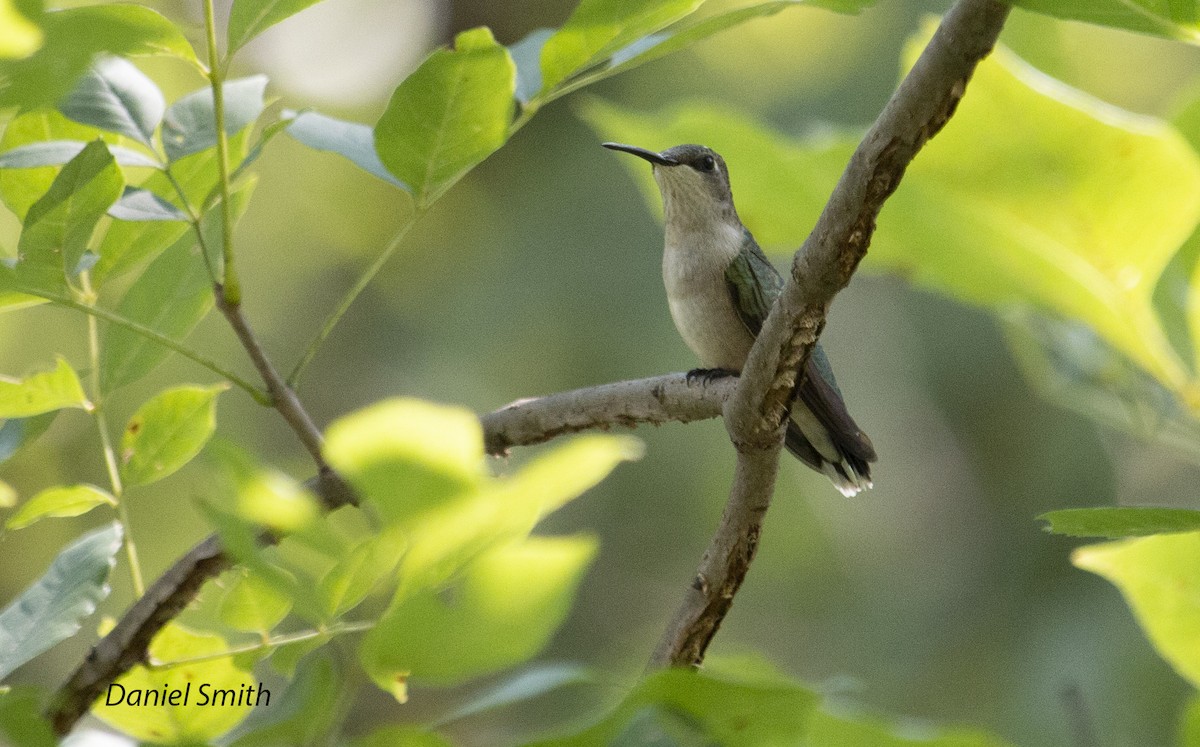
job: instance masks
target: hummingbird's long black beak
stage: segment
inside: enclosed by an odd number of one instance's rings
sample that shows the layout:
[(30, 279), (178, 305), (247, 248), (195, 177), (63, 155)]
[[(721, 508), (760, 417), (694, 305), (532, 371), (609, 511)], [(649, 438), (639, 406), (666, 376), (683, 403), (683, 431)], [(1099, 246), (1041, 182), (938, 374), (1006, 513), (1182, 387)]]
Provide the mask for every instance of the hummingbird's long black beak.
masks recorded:
[(657, 152), (630, 145), (611, 142), (604, 142), (603, 147), (614, 150), (629, 153), (644, 159), (656, 165), (669, 166), (676, 166), (680, 163)]

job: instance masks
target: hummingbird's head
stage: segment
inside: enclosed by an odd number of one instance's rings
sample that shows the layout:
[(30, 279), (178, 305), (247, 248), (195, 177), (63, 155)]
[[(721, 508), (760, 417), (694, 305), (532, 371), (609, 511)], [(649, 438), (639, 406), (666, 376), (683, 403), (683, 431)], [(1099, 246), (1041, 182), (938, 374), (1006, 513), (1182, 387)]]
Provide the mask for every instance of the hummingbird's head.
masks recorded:
[(664, 212), (668, 223), (681, 220), (693, 225), (716, 221), (737, 224), (739, 220), (734, 206), (728, 173), (724, 159), (709, 147), (689, 144), (675, 146), (660, 153), (624, 144), (604, 143), (604, 147), (633, 154), (650, 162), (664, 202)]

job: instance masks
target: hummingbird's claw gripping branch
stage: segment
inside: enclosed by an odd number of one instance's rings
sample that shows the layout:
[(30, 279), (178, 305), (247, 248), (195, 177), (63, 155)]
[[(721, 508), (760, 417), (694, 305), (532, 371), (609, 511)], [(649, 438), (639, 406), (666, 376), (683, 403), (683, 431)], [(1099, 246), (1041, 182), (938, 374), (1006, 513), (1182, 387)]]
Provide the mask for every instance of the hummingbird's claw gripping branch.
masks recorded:
[(731, 492), (722, 521), (702, 559), (697, 575), (707, 582), (702, 588), (689, 583), (683, 602), (669, 624), (651, 660), (651, 666), (699, 666), (752, 561), (766, 510), (773, 492), (782, 435), (780, 425), (801, 372), (824, 325), (827, 309), (836, 293), (845, 286), (867, 250), (880, 209), (899, 184), (905, 170), (925, 142), (943, 127), (952, 115), (978, 63), (991, 52), (1011, 8), (998, 0), (958, 0), (944, 17), (937, 31), (857, 148), (810, 235), (797, 252), (786, 285), (758, 335), (732, 397), (725, 406), (725, 423), (738, 454)]

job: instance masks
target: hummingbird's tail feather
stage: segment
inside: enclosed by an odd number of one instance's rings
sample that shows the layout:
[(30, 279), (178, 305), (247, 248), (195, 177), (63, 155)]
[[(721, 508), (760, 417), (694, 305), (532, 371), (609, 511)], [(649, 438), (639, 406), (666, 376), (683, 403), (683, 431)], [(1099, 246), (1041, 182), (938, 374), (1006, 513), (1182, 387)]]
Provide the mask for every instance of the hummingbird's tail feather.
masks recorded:
[(785, 446), (789, 452), (811, 468), (826, 475), (843, 496), (852, 497), (862, 491), (873, 487), (869, 462), (839, 442), (801, 402), (794, 405), (785, 438)]

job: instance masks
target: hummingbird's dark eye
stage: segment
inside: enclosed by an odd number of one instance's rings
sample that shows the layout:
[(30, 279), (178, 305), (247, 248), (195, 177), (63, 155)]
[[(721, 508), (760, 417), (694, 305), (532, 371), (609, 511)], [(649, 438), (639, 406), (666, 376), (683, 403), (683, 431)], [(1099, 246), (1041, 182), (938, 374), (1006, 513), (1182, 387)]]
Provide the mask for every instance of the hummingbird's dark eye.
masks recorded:
[(713, 171), (715, 167), (715, 158), (711, 155), (706, 155), (696, 164), (699, 170), (707, 172)]

